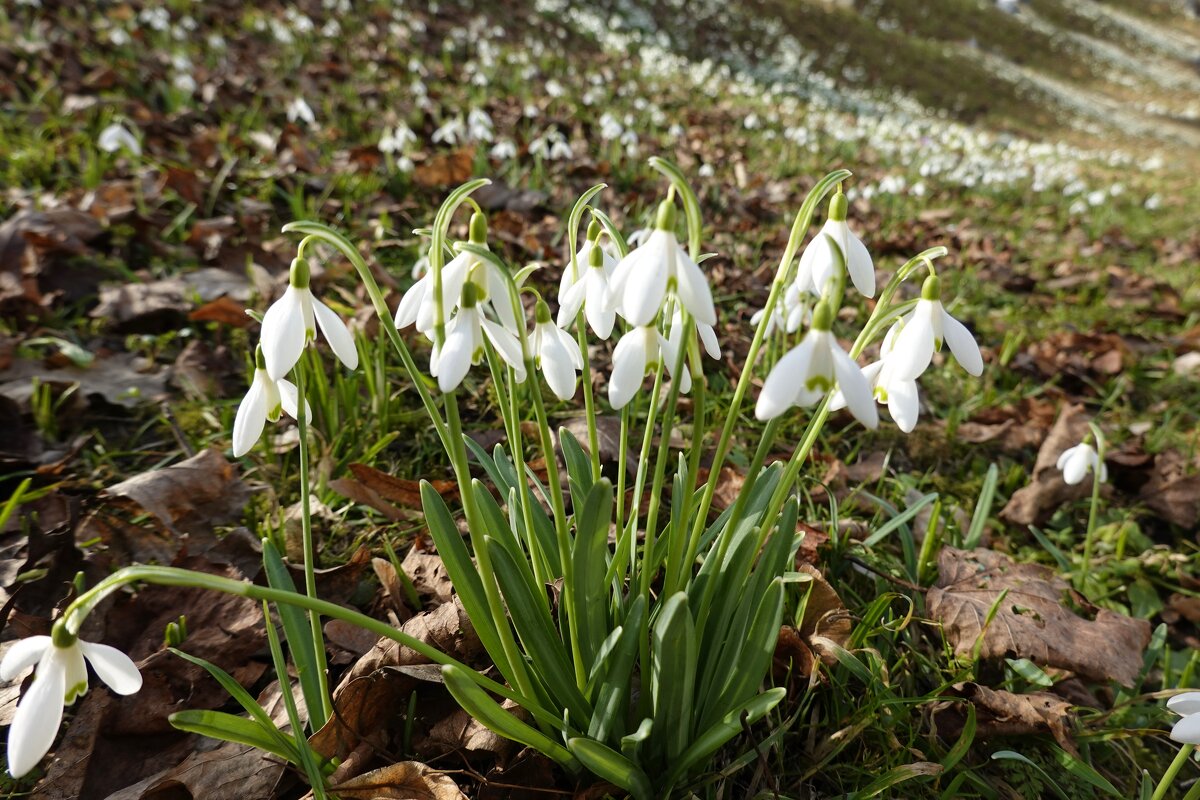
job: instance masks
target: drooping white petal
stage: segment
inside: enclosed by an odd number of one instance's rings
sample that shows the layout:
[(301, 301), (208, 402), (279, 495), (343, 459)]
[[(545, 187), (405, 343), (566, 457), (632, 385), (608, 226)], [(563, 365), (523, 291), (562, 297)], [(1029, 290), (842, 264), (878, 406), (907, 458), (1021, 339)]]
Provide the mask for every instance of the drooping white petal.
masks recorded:
[(559, 399), (565, 401), (569, 400), (574, 396), (576, 385), (576, 372), (570, 351), (565, 347), (560, 339), (551, 331), (545, 329), (556, 327), (548, 323), (539, 325), (539, 358), (542, 371), (550, 388)]
[(878, 415), (870, 385), (858, 365), (833, 341), (829, 350), (832, 358), (834, 374), (845, 398), (849, 411), (866, 427), (873, 429), (878, 426)]
[(894, 380), (887, 385), (888, 409), (893, 419), (901, 430), (906, 433), (910, 433), (915, 427), (919, 414), (919, 400), (916, 381), (908, 380)]
[[(863, 375), (871, 386), (875, 386), (880, 373), (884, 366), (884, 362), (878, 361), (872, 363), (861, 369)], [(846, 408), (846, 400), (840, 384), (830, 396), (830, 401), (829, 410), (834, 411)]]
[(526, 378), (526, 370), (520, 340), (506, 328), (486, 319), (481, 319), (482, 330), (504, 361), (508, 363), (514, 370), (517, 383), (523, 382)]
[(839, 223), (829, 219), (809, 246), (813, 253), (811, 257), (811, 268), (810, 289), (813, 294), (820, 296), (826, 292), (829, 284), (836, 276), (840, 267), (839, 261), (832, 247), (837, 246), (845, 256), (846, 249), (844, 241), (846, 232), (844, 222)]
[(681, 247), (676, 244), (673, 248), (676, 252), (676, 292), (681, 303), (700, 324), (713, 325), (717, 322), (715, 308), (710, 288), (703, 272)]
[(1070, 458), (1075, 448), (1073, 447), (1062, 452), (1058, 458), (1056, 464), (1056, 469), (1063, 470), (1065, 465)]
[[(660, 334), (657, 334), (659, 348), (662, 354), (668, 374), (675, 378), (676, 365), (679, 355), (678, 340), (670, 340)], [(691, 383), (691, 375), (687, 365), (686, 354), (678, 378), (680, 392), (684, 394), (690, 393)]]
[(313, 298), (312, 305), (317, 324), (336, 356), (347, 368), (352, 370), (357, 368), (359, 359), (353, 336), (344, 322), (320, 300)]
[[(627, 405), (641, 387), (645, 375), (648, 358), (646, 335), (648, 329), (640, 327), (631, 330), (621, 337), (614, 349), (612, 361), (613, 367), (608, 386), (609, 404), (615, 409), (620, 409)], [(650, 335), (657, 335), (652, 330)]]
[(267, 418), (267, 398), (263, 383), (258, 376), (258, 369), (247, 393), (237, 410), (232, 431), (232, 444), (234, 457), (241, 457), (251, 450), (261, 435)]
[(423, 303), (431, 302), (432, 273), (427, 273), (402, 296), (395, 315), (394, 324), (397, 329), (402, 329), (416, 322)]
[(488, 299), (500, 322), (506, 329), (515, 334), (518, 330), (517, 312), (513, 305), (506, 280), (494, 264), (487, 263), (486, 268)]
[[(445, 263), (442, 269), (442, 299), (443, 319), (448, 320), (452, 311), (460, 301), (462, 290), (471, 268), (478, 258), (467, 251), (459, 254), (449, 262)], [(433, 272), (425, 276), (428, 280), (424, 296), (420, 299), (416, 321), (417, 329), (422, 332), (432, 331), (435, 324), (435, 313)]]
[(587, 283), (582, 280), (573, 283), (565, 292), (559, 295), (560, 308), (557, 317), (558, 326), (567, 327), (575, 320), (581, 307), (583, 307), (587, 293)]
[(847, 240), (848, 250), (846, 254), (848, 271), (855, 287), (864, 297), (874, 297), (876, 284), (873, 262), (868, 250), (858, 237), (847, 229)]
[(980, 350), (976, 341), (967, 328), (943, 309), (942, 314), (942, 325), (946, 342), (955, 358), (968, 373), (974, 376), (978, 376), (982, 374), (984, 366)]
[(668, 258), (672, 257), (673, 235), (665, 231), (657, 230), (639, 250), (645, 250), (645, 255), (624, 277), (621, 301), (622, 310), (629, 323), (636, 326), (648, 325), (656, 317), (663, 302), (669, 277)]
[(1200, 714), (1200, 692), (1192, 691), (1176, 695), (1168, 699), (1166, 705), (1168, 709), (1177, 714), (1184, 715)]
[(36, 664), (45, 652), (51, 645), (51, 637), (43, 635), (26, 637), (14, 643), (6, 653), (3, 660), (0, 664), (0, 681), (8, 682), (12, 680), (27, 668)]
[(55, 649), (56, 656), (64, 662), (64, 675), (65, 691), (64, 702), (68, 705), (74, 703), (76, 699), (85, 695), (88, 690), (88, 675), (81, 644), (78, 640), (69, 647)]
[(602, 339), (607, 339), (611, 334), (616, 318), (615, 306), (607, 275), (602, 269), (591, 268), (586, 279), (586, 299), (585, 310), (588, 323), (596, 334)]
[(583, 358), (578, 342), (562, 329), (556, 326), (551, 326), (548, 334), (558, 339), (561, 344), (567, 351), (574, 369), (578, 371), (582, 371), (584, 365)]
[(260, 340), (268, 374), (272, 380), (278, 380), (288, 374), (298, 361), (306, 343), (304, 311), (300, 291), (289, 285), (283, 296), (273, 304), (264, 315)]
[[(447, 393), (458, 387), (469, 370), (471, 365), (475, 346), (470, 324), (459, 323), (448, 332), (437, 362), (437, 376), (440, 390)], [(461, 314), (474, 313), (473, 309), (466, 309), (459, 312)]]
[(813, 282), (813, 264), (818, 254), (816, 246), (817, 240), (813, 240), (802, 253), (799, 261), (797, 274), (788, 291), (792, 299), (790, 307), (794, 308), (799, 302), (800, 295), (807, 293), (817, 294)]
[(117, 694), (128, 695), (136, 693), (142, 687), (142, 676), (130, 657), (116, 648), (107, 645), (80, 641), (79, 644), (85, 657), (102, 681)]
[(1087, 452), (1082, 445), (1077, 447), (1071, 455), (1066, 461), (1063, 468), (1063, 479), (1068, 484), (1074, 485), (1080, 483), (1083, 479), (1087, 472), (1090, 462)]
[(930, 364), (934, 350), (934, 335), (932, 316), (935, 309), (933, 302), (921, 299), (894, 339), (892, 350), (888, 356), (895, 374), (901, 379), (916, 379)]
[(64, 705), (66, 663), (60, 658), (55, 657), (55, 649), (52, 645), (40, 660), (33, 683), (18, 704), (8, 736), (7, 758), (10, 775), (20, 777), (31, 771), (48, 752), (57, 734), (62, 717)]
[(1180, 719), (1173, 727), (1170, 734), (1170, 738), (1177, 742), (1187, 744), (1200, 744), (1200, 714), (1191, 714)]
[(814, 342), (810, 332), (799, 344), (783, 356), (768, 375), (755, 406), (755, 414), (757, 419), (765, 421), (777, 417), (793, 405), (797, 395), (804, 385), (814, 349)]
[[(298, 422), (300, 418), (297, 412), (299, 399), (296, 385), (286, 380), (282, 380), (277, 383), (282, 410)], [(311, 406), (306, 397), (305, 404), (305, 415), (304, 419), (306, 423), (311, 422), (312, 418)]]
[(704, 347), (706, 353), (714, 360), (720, 360), (721, 356), (721, 348), (714, 327), (710, 325), (697, 324), (697, 328), (701, 343)]

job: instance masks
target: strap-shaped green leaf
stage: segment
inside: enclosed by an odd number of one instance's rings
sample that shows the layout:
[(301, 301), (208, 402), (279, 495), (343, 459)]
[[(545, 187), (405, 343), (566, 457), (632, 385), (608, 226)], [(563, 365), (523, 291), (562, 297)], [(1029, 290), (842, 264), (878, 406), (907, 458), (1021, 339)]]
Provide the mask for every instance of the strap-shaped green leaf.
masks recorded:
[(709, 703), (700, 724), (701, 729), (755, 695), (767, 674), (775, 649), (782, 620), (784, 600), (784, 586), (781, 578), (776, 578), (768, 586), (762, 596), (755, 615), (746, 635), (734, 668), (715, 702)]
[(591, 486), (582, 506), (575, 513), (576, 534), (572, 554), (574, 573), (571, 614), (576, 630), (585, 670), (589, 671), (608, 632), (608, 585), (605, 580), (607, 564), (609, 526), (612, 520), (613, 488), (608, 480), (603, 478)]
[(258, 722), (254, 720), (219, 711), (197, 709), (180, 711), (169, 715), (168, 720), (173, 727), (186, 732), (195, 733), (219, 740), (251, 746), (273, 754), (293, 764), (300, 764), (295, 749), (281, 746), (278, 739)]
[(535, 749), (553, 760), (571, 772), (577, 772), (580, 766), (579, 762), (568, 749), (505, 710), (471, 680), (460, 667), (449, 665), (442, 667), (442, 674), (447, 689), (464, 710), (491, 730), (499, 735)]
[(593, 480), (589, 457), (573, 433), (564, 427), (559, 429), (558, 434), (569, 478), (579, 486), (584, 498), (591, 489)]
[[(324, 700), (318, 670), (322, 669), (316, 656), (309, 615), (298, 607), (285, 604), (277, 604), (276, 608), (282, 623), (285, 637), (297, 674), (306, 706), (309, 710), (312, 731), (318, 730), (325, 724), (324, 711), (327, 704)], [(264, 570), (269, 587), (295, 593), (297, 590), (277, 548), (269, 538), (262, 538), (262, 546)]]
[(693, 768), (705, 762), (722, 746), (743, 730), (743, 713), (747, 724), (755, 722), (778, 704), (786, 694), (786, 690), (782, 688), (775, 688), (763, 693), (725, 715), (720, 721), (698, 736), (677, 760), (673, 761), (671, 771), (662, 787), (665, 791), (670, 789)]
[(629, 792), (635, 800), (653, 800), (653, 788), (647, 775), (639, 766), (621, 754), (605, 745), (590, 739), (580, 738), (568, 739), (568, 748), (586, 768), (599, 777)]
[(693, 623), (685, 593), (679, 592), (667, 599), (661, 608), (653, 627), (651, 661), (651, 682), (653, 717), (667, 763), (673, 763), (688, 745), (692, 729), (697, 653), (697, 647)]
[(623, 726), (626, 714), (626, 702), (630, 688), (632, 669), (638, 654), (639, 642), (647, 617), (647, 602), (645, 596), (639, 595), (632, 601), (621, 629), (622, 633), (614, 648), (606, 673), (600, 681), (588, 734), (590, 738), (600, 741), (607, 741), (613, 733), (620, 730)]
[(485, 537), (485, 544), (488, 548), (499, 584), (518, 635), (533, 664), (535, 671), (550, 691), (557, 704), (570, 712), (572, 725), (580, 729), (591, 719), (591, 709), (575, 681), (573, 668), (566, 648), (557, 631), (546, 607), (530, 594), (529, 583), (511, 554), (493, 538)]

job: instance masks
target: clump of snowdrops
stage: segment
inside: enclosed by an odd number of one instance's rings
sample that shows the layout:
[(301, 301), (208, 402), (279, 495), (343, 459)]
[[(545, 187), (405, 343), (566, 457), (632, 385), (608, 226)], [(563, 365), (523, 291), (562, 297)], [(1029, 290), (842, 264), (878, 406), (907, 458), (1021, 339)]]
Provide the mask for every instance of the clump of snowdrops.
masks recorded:
[[(721, 355), (717, 308), (706, 273), (698, 198), (674, 164), (651, 158), (668, 183), (651, 228), (634, 249), (595, 202), (604, 185), (586, 191), (566, 218), (567, 255), (555, 298), (544, 297), (528, 280), (536, 268), (515, 269), (489, 248), (486, 217), (470, 196), (488, 181), (472, 180), (449, 195), (429, 229), (428, 272), (402, 298), (394, 318), (358, 249), (340, 234), (316, 222), (293, 222), (283, 229), (301, 236), (286, 293), (265, 312), (249, 391), (238, 409), (232, 435), (235, 456), (252, 450), (267, 423), (286, 413), (298, 423), (305, 586), (295, 587), (274, 542), (263, 539), (267, 587), (169, 567), (128, 566), (77, 596), (46, 635), (11, 647), (0, 672), (9, 681), (36, 663), (35, 681), (20, 702), (9, 738), (8, 767), (13, 776), (29, 772), (52, 747), (64, 709), (89, 687), (85, 659), (115, 692), (133, 694), (142, 684), (137, 668), (124, 653), (77, 638), (83, 621), (106, 595), (137, 581), (220, 590), (262, 601), (277, 674), (287, 676), (289, 655), (307, 707), (307, 719), (284, 691), (291, 729), (284, 732), (230, 676), (201, 661), (248, 712), (184, 711), (171, 717), (176, 727), (261, 747), (302, 768), (318, 797), (328, 796), (325, 779), (334, 767), (311, 750), (304, 733), (322, 727), (333, 714), (321, 620), (338, 617), (401, 643), (441, 665), (446, 686), (463, 708), (498, 734), (539, 750), (573, 774), (587, 770), (643, 800), (679, 793), (706, 770), (715, 752), (784, 699), (784, 689), (765, 686), (788, 592), (804, 592), (806, 578), (792, 569), (799, 545), (797, 480), (832, 412), (845, 407), (861, 425), (876, 428), (881, 403), (903, 431), (913, 430), (919, 410), (917, 380), (944, 344), (970, 375), (983, 370), (981, 353), (968, 329), (945, 310), (935, 262), (946, 249), (930, 248), (901, 266), (883, 288), (847, 352), (834, 331), (851, 286), (862, 298), (876, 297), (875, 272), (870, 253), (848, 226), (844, 169), (819, 180), (799, 209), (730, 399), (709, 397), (706, 373)], [(311, 290), (308, 258), (315, 244), (330, 245), (353, 264), (454, 468), (470, 545), (461, 536), (453, 510), (428, 484), (421, 487), (427, 527), (473, 625), (502, 680), (494, 680), (380, 621), (316, 597), (309, 484), (305, 349), (322, 339), (346, 369), (357, 369), (360, 354), (349, 328)], [(507, 442), (487, 452), (464, 435), (459, 396), (488, 379), (499, 400)], [(758, 440), (744, 481), (732, 505), (713, 516), (716, 480), (702, 477), (720, 475), (740, 432)], [(551, 427), (545, 388), (563, 403), (582, 395), (586, 437)], [(616, 466), (601, 461), (599, 418), (605, 403), (620, 416)], [(606, 398), (593, 396), (593, 354), (614, 338)], [(427, 370), (399, 331), (411, 326), (430, 341)], [(738, 431), (747, 395), (762, 380), (753, 408), (763, 430)], [(801, 414), (808, 424), (798, 443), (778, 441), (783, 422)], [(773, 340), (786, 350), (764, 376), (764, 346)], [(468, 240), (449, 242), (451, 222), (469, 215)], [(828, 198), (826, 223), (801, 252), (816, 213)], [(916, 298), (902, 299), (901, 286), (921, 278)], [(768, 453), (791, 447), (788, 461), (766, 464)], [(879, 358), (863, 367), (858, 361), (877, 340)], [(531, 454), (546, 464), (544, 481), (530, 467)], [(525, 709), (521, 718), (501, 708), (502, 698)], [(284, 631), (280, 638), (269, 613), (273, 603)], [(672, 430), (685, 432), (683, 446), (673, 446)]]

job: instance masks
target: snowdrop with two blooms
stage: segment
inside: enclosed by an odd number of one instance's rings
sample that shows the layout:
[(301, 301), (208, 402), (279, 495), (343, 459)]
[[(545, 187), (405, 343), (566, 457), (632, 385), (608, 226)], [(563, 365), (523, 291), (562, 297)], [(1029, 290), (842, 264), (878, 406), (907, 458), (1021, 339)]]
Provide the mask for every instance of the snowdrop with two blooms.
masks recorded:
[(268, 309), (263, 319), (260, 340), (267, 374), (272, 381), (278, 381), (290, 372), (299, 360), (304, 347), (315, 339), (317, 329), (321, 331), (337, 358), (350, 370), (357, 369), (359, 359), (353, 336), (343, 321), (327, 306), (313, 295), (310, 286), (310, 271), (306, 261), (299, 256), (291, 264), (289, 285), (283, 296)]
[(582, 271), (577, 279), (571, 274), (572, 266), (569, 262), (565, 265), (560, 285), (560, 306), (557, 319), (559, 327), (568, 327), (583, 308), (588, 324), (600, 339), (608, 339), (614, 326), (617, 312), (610, 284), (617, 261), (599, 245), (600, 225), (593, 221), (589, 226), (588, 237), (578, 252), (575, 264)]
[(1065, 450), (1057, 460), (1056, 468), (1063, 472), (1063, 481), (1071, 486), (1081, 483), (1088, 472), (1098, 472), (1099, 482), (1106, 482), (1108, 477), (1106, 465), (1101, 459), (1090, 441), (1086, 441)]
[(483, 110), (477, 108), (470, 111), (467, 118), (467, 136), (470, 140), (484, 142), (491, 142), (494, 136), (493, 131), (493, 123), (489, 115)]
[(498, 161), (508, 161), (514, 159), (518, 152), (515, 144), (509, 139), (502, 139), (495, 144), (489, 151), (489, 156)]
[(11, 681), (27, 668), (36, 664), (35, 680), (19, 702), (8, 734), (7, 759), (9, 773), (16, 779), (31, 771), (49, 750), (59, 730), (64, 708), (88, 691), (88, 675), (85, 660), (90, 663), (102, 681), (118, 694), (131, 695), (142, 687), (142, 678), (134, 662), (125, 654), (113, 647), (79, 640), (60, 623), (55, 625), (50, 636), (33, 636), (16, 642), (9, 650), (0, 664), (0, 680)]
[(129, 130), (119, 123), (112, 123), (102, 131), (97, 139), (97, 147), (106, 152), (115, 153), (123, 149), (135, 157), (141, 157), (141, 146), (137, 139)]
[[(233, 453), (235, 457), (240, 457), (248, 452), (259, 439), (268, 420), (274, 422), (279, 420), (282, 411), (298, 421), (298, 391), (296, 386), (286, 379), (272, 380), (267, 372), (261, 344), (256, 350), (256, 366), (249, 390), (238, 408), (233, 425)], [(306, 399), (304, 420), (312, 420), (311, 408)]]
[(484, 317), (479, 307), (480, 298), (486, 295), (486, 290), (471, 279), (463, 284), (457, 313), (446, 324), (445, 343), (439, 348), (435, 345), (430, 362), (430, 374), (437, 378), (441, 392), (450, 392), (459, 386), (472, 366), (479, 363), (485, 355), (484, 339), (490, 342), (502, 359), (513, 368), (518, 383), (525, 381), (526, 373), (521, 344), (511, 331)]
[(584, 366), (582, 355), (578, 342), (552, 321), (549, 308), (543, 300), (539, 300), (535, 312), (535, 324), (530, 343), (537, 367), (541, 370), (554, 394), (562, 401), (568, 401), (574, 396), (577, 379), (576, 373), (581, 372)]
[(899, 322), (900, 327), (889, 355), (897, 361), (894, 367), (897, 375), (905, 379), (914, 379), (924, 372), (931, 362), (933, 354), (941, 350), (944, 340), (956, 359), (970, 375), (978, 377), (983, 371), (983, 360), (977, 343), (967, 328), (947, 312), (942, 305), (940, 279), (932, 273), (926, 279), (922, 287), (921, 298), (914, 309)]
[(800, 343), (781, 358), (768, 375), (756, 405), (755, 414), (759, 420), (770, 420), (780, 415), (792, 406), (810, 407), (836, 387), (840, 389), (850, 412), (866, 427), (873, 429), (878, 426), (878, 415), (868, 380), (858, 366), (838, 344), (832, 333), (833, 312), (827, 302), (821, 301), (814, 310), (811, 328)]
[(674, 231), (676, 212), (673, 202), (669, 199), (659, 204), (655, 229), (639, 247), (631, 252), (619, 263), (613, 276), (611, 287), (622, 314), (632, 325), (641, 326), (651, 323), (658, 314), (669, 290), (675, 294), (683, 306), (698, 322), (714, 326), (717, 321), (712, 295), (703, 272), (679, 244)]
[[(875, 293), (875, 275), (873, 262), (869, 253), (861, 241), (849, 228), (847, 222), (848, 202), (844, 194), (839, 190), (830, 201), (828, 219), (815, 238), (810, 242), (801, 255), (795, 285), (797, 292), (807, 291), (819, 297), (824, 295), (831, 281), (836, 278), (843, 262), (854, 286), (864, 297), (873, 297)], [(831, 248), (835, 245), (840, 249), (843, 258), (838, 258)]]

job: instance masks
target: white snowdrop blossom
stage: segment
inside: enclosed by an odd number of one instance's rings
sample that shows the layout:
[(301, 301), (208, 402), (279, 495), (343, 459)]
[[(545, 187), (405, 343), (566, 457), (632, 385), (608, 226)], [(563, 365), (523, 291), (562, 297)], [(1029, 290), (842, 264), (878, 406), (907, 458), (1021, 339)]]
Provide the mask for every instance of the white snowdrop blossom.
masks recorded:
[(461, 116), (456, 116), (446, 122), (434, 131), (431, 138), (434, 143), (444, 143), (452, 146), (458, 144), (459, 140), (465, 138), (467, 134), (467, 129)]
[(1177, 742), (1185, 744), (1200, 745), (1200, 692), (1192, 691), (1173, 696), (1167, 702), (1167, 709), (1182, 716), (1174, 725), (1170, 733), (1170, 738)]
[(508, 161), (514, 159), (517, 155), (517, 147), (510, 139), (501, 139), (490, 149), (489, 153), (490, 157), (498, 161)]
[[(818, 234), (807, 246), (801, 256), (795, 286), (800, 291), (808, 291), (819, 297), (826, 292), (829, 282), (837, 277), (843, 262), (854, 286), (864, 296), (873, 298), (875, 291), (875, 275), (873, 262), (869, 253), (861, 241), (849, 228), (847, 222), (848, 201), (843, 193), (837, 192), (831, 200), (828, 219)], [(839, 259), (833, 250), (831, 244), (836, 244), (843, 256)]]
[(1057, 460), (1056, 468), (1062, 471), (1064, 482), (1071, 485), (1080, 484), (1089, 471), (1097, 471), (1100, 482), (1106, 482), (1108, 477), (1106, 465), (1090, 442), (1085, 441), (1064, 451)]
[[(635, 326), (621, 337), (614, 349), (612, 359), (613, 367), (608, 386), (609, 401), (613, 409), (620, 409), (629, 403), (641, 387), (646, 374), (657, 369), (661, 359), (668, 372), (673, 369), (677, 352), (673, 344), (664, 338), (652, 325)], [(680, 391), (684, 393), (690, 392), (691, 382), (690, 373), (685, 369), (679, 377)]]
[(97, 147), (105, 152), (114, 153), (123, 149), (129, 151), (134, 157), (140, 157), (142, 152), (140, 144), (135, 136), (120, 123), (112, 123), (102, 131), (97, 139)]
[(620, 261), (613, 276), (611, 287), (622, 314), (633, 326), (648, 325), (658, 314), (668, 291), (672, 291), (697, 321), (709, 325), (715, 325), (717, 320), (711, 292), (703, 272), (679, 244), (674, 233), (675, 213), (673, 202), (666, 200), (659, 205), (655, 229), (642, 244)]
[(49, 750), (58, 732), (65, 706), (73, 703), (88, 691), (88, 675), (85, 661), (91, 664), (100, 679), (119, 695), (131, 695), (142, 687), (142, 677), (132, 660), (125, 654), (110, 646), (85, 642), (66, 632), (61, 623), (56, 625), (51, 636), (34, 636), (19, 641), (11, 647), (0, 664), (0, 680), (11, 681), (26, 669), (36, 664), (34, 681), (18, 704), (8, 735), (7, 755), (8, 769), (12, 776), (18, 778), (31, 771)]
[(315, 123), (315, 115), (311, 107), (303, 97), (296, 97), (288, 105), (286, 111), (286, 116), (289, 122), (302, 122), (307, 126), (313, 126)]
[(977, 343), (967, 328), (945, 311), (940, 299), (940, 278), (931, 274), (923, 283), (921, 297), (913, 311), (902, 319), (892, 347), (897, 375), (910, 379), (916, 379), (930, 364), (934, 353), (940, 351), (944, 340), (960, 365), (972, 376), (980, 376), (983, 370), (983, 360)]
[(607, 339), (611, 334), (616, 318), (615, 300), (610, 285), (617, 262), (599, 243), (600, 225), (594, 221), (589, 225), (588, 237), (577, 253), (575, 264), (581, 274), (577, 281), (572, 274), (572, 264), (568, 261), (564, 267), (559, 289), (560, 306), (557, 319), (559, 326), (567, 328), (583, 308), (589, 326), (602, 339)]
[(785, 412), (791, 406), (810, 407), (836, 388), (840, 388), (849, 411), (866, 427), (873, 429), (878, 426), (878, 415), (868, 380), (850, 356), (840, 347), (831, 331), (833, 314), (828, 304), (821, 302), (814, 311), (812, 326), (800, 343), (782, 357), (768, 375), (756, 405), (755, 413), (758, 420), (770, 420)]
[(386, 129), (380, 139), (379, 146), (380, 151), (386, 153), (394, 153), (403, 152), (416, 142), (417, 138), (415, 133), (405, 124), (401, 123), (391, 130)]
[[(296, 386), (286, 379), (272, 380), (267, 372), (261, 346), (256, 350), (256, 366), (249, 390), (237, 410), (233, 428), (233, 453), (235, 457), (240, 457), (248, 452), (259, 439), (267, 421), (278, 422), (282, 411), (298, 421), (298, 391)], [(305, 421), (312, 421), (311, 407), (306, 399), (304, 417)]]
[(445, 327), (445, 342), (439, 349), (436, 344), (430, 360), (430, 373), (437, 378), (441, 392), (450, 392), (459, 386), (472, 365), (480, 363), (485, 354), (485, 336), (503, 360), (513, 368), (518, 382), (524, 382), (526, 375), (521, 343), (511, 331), (484, 317), (478, 305), (478, 299), (486, 290), (470, 280), (463, 284), (458, 311)]
[(494, 139), (493, 128), (493, 123), (489, 115), (483, 110), (477, 108), (470, 111), (467, 118), (468, 138), (475, 141), (490, 142)]
[(278, 381), (288, 374), (298, 361), (305, 346), (315, 340), (317, 329), (321, 331), (337, 358), (350, 370), (358, 367), (358, 354), (353, 337), (346, 325), (328, 306), (314, 296), (309, 286), (310, 276), (307, 263), (298, 258), (292, 261), (289, 285), (283, 296), (268, 309), (263, 319), (260, 339), (267, 373), (271, 380)]
[[(767, 321), (764, 336), (769, 337), (777, 330), (782, 331), (787, 329), (787, 316), (783, 303), (777, 303), (770, 317)], [(749, 320), (752, 327), (756, 328), (761, 324), (766, 311), (764, 307), (754, 312)]]
[(583, 370), (583, 358), (578, 342), (560, 327), (551, 321), (550, 312), (544, 301), (539, 301), (536, 311), (536, 320), (530, 343), (537, 366), (542, 372), (550, 388), (560, 400), (567, 401), (574, 396), (577, 378), (576, 373)]

